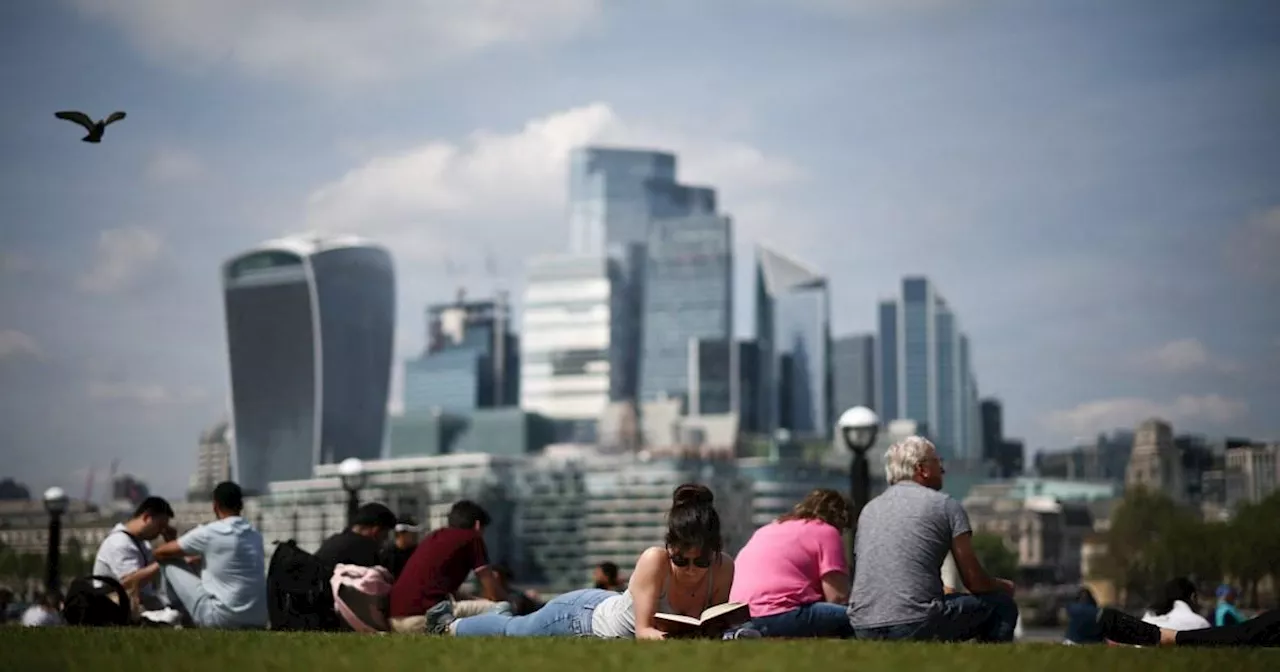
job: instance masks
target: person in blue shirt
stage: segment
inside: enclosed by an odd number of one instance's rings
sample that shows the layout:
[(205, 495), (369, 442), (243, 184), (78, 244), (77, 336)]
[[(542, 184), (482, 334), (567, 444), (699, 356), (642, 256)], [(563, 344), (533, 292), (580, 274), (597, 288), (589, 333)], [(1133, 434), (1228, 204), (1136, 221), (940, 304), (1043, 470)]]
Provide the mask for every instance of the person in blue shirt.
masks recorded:
[[(153, 555), (162, 566), (162, 571), (173, 605), (180, 607), (197, 627), (232, 629), (264, 629), (268, 622), (263, 538), (241, 514), (243, 507), (243, 494), (238, 484), (228, 481), (217, 485), (213, 493), (213, 509), (216, 519), (154, 549)], [(203, 565), (203, 571), (198, 575), (187, 565), (197, 557)]]
[(1237, 596), (1234, 587), (1228, 584), (1222, 584), (1217, 588), (1216, 595), (1218, 600), (1214, 618), (1214, 625), (1219, 627), (1241, 623), (1247, 620), (1236, 608), (1234, 604)]
[(1102, 632), (1097, 622), (1098, 610), (1097, 600), (1088, 588), (1081, 588), (1074, 602), (1066, 605), (1065, 609), (1067, 616), (1067, 627), (1064, 639), (1066, 644), (1090, 644), (1103, 642)]

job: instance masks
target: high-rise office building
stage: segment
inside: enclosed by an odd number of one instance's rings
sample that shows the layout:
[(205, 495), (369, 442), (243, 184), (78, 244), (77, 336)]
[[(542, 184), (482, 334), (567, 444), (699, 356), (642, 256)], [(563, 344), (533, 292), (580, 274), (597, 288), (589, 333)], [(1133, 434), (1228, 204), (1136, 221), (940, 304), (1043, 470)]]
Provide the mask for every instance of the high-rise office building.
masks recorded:
[(198, 448), (196, 469), (189, 482), (188, 499), (192, 501), (208, 500), (217, 484), (232, 479), (231, 434), (228, 421), (221, 421), (201, 434)]
[(833, 405), (833, 411), (837, 414), (856, 406), (864, 406), (876, 409), (874, 368), (875, 356), (875, 337), (870, 333), (843, 337), (833, 340), (831, 349)]
[(464, 413), (480, 408), (491, 408), (517, 405), (519, 397), (519, 365), (518, 338), (511, 332), (509, 310), (504, 296), (497, 300), (467, 301), (461, 296), (453, 303), (430, 306), (427, 311), (428, 334), (426, 350), (420, 358), (404, 363), (404, 408), (406, 413), (435, 410)]
[(524, 298), (520, 347), (520, 407), (550, 417), (560, 424), (563, 441), (594, 442), (600, 418), (611, 400), (625, 398), (624, 376), (612, 363), (625, 359), (625, 342), (616, 332), (623, 326), (612, 318), (626, 300), (618, 290), (621, 279), (617, 261), (594, 254), (539, 257), (530, 261)]
[(969, 340), (961, 331), (954, 312), (928, 279), (921, 277), (903, 278), (901, 300), (882, 301), (879, 306), (879, 338), (876, 367), (876, 386), (877, 408), (884, 419), (912, 419), (928, 427), (932, 439), (945, 459), (976, 459), (980, 457), (981, 434), (976, 381), (972, 375)]
[(356, 238), (308, 236), (271, 241), (229, 260), (223, 267), (223, 276), (235, 435), (235, 466), (238, 482), (249, 492), (262, 492), (268, 482), (309, 477), (315, 464), (338, 462), (348, 457), (377, 458), (382, 450), (391, 367), (395, 312), (395, 291), (392, 259), (386, 250)]
[(833, 431), (830, 356), (829, 298), (826, 278), (779, 252), (760, 246), (757, 251), (756, 296), (756, 329), (759, 373), (756, 380), (759, 399), (757, 421), (763, 431), (770, 432), (783, 427), (794, 435), (827, 436)]
[[(641, 357), (640, 400), (647, 401), (667, 397), (688, 399), (690, 380), (690, 356), (692, 343), (699, 341), (721, 342), (723, 375), (720, 381), (701, 378), (703, 391), (718, 384), (728, 391), (728, 357), (732, 331), (732, 239), (730, 218), (712, 215), (698, 215), (689, 217), (658, 219), (651, 222), (647, 250), (645, 305)], [(719, 412), (728, 412), (726, 397)]]
[(569, 198), (570, 253), (586, 255), (608, 255), (616, 261), (618, 277), (614, 284), (619, 306), (611, 315), (619, 359), (610, 361), (619, 387), (614, 393), (623, 399), (635, 399), (639, 392), (640, 362), (645, 296), (647, 255), (646, 250), (651, 225), (655, 220), (716, 213), (716, 195), (713, 189), (681, 185), (676, 182), (676, 157), (671, 153), (616, 148), (584, 147), (574, 151), (570, 160)]

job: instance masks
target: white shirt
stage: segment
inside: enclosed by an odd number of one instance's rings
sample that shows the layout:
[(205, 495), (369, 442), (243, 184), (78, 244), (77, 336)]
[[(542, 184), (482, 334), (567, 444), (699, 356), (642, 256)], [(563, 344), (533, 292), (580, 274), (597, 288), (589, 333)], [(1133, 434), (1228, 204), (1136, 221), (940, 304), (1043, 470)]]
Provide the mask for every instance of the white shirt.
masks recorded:
[(1195, 630), (1208, 628), (1212, 625), (1203, 617), (1192, 610), (1186, 602), (1178, 600), (1167, 614), (1161, 615), (1156, 615), (1149, 611), (1144, 616), (1142, 620), (1147, 623), (1163, 628), (1176, 631)]
[[(120, 581), (125, 577), (150, 565), (154, 560), (149, 543), (140, 540), (136, 541), (127, 532), (124, 524), (117, 524), (103, 540), (98, 550), (93, 567), (93, 575), (110, 577)], [(139, 594), (144, 604), (149, 607), (158, 607), (163, 605), (164, 601), (156, 592), (154, 582), (149, 581), (139, 586)]]

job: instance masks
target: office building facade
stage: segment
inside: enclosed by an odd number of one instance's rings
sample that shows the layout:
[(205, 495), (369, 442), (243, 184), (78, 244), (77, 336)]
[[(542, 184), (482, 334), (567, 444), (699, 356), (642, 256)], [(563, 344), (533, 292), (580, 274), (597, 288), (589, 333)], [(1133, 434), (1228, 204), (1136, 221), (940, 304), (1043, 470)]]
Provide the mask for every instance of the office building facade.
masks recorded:
[[(722, 344), (723, 355), (728, 355), (732, 332), (732, 239), (730, 218), (711, 215), (654, 220), (651, 224), (647, 248), (645, 307), (642, 320), (643, 332), (641, 355), (640, 400), (647, 401), (667, 397), (688, 399), (690, 391), (690, 357), (699, 355), (700, 342), (714, 341)], [(724, 372), (717, 378), (700, 380), (702, 389), (708, 390), (720, 384), (728, 392), (728, 357), (720, 365)], [(713, 362), (717, 353), (707, 351), (706, 363)], [(717, 412), (728, 412), (726, 398), (721, 405)], [(714, 364), (705, 371), (713, 373)]]
[(563, 441), (594, 442), (599, 419), (611, 400), (625, 398), (626, 386), (625, 366), (614, 367), (614, 362), (634, 360), (634, 349), (628, 350), (628, 341), (622, 333), (628, 325), (612, 318), (624, 308), (626, 298), (619, 290), (621, 278), (617, 261), (596, 255), (559, 255), (534, 259), (529, 264), (523, 309), (520, 363), (520, 407), (557, 420), (564, 428)]
[(878, 308), (879, 330), (876, 369), (876, 399), (882, 417), (888, 419), (912, 419), (928, 427), (932, 439), (945, 459), (976, 460), (981, 457), (981, 434), (976, 381), (972, 375), (970, 342), (960, 329), (958, 318), (930, 281), (921, 277), (903, 278), (901, 300), (882, 301)]
[(395, 284), (391, 258), (386, 250), (354, 237), (291, 237), (270, 242), (233, 258), (222, 267), (235, 433), (235, 472), (247, 492), (261, 492), (270, 481), (307, 477), (316, 464), (338, 462), (348, 457), (373, 458), (379, 456), (383, 443), (395, 321)]
[(837, 415), (847, 409), (857, 406), (865, 406), (875, 410), (875, 336), (871, 334), (861, 334), (842, 337), (834, 340), (831, 346), (833, 411)]
[(466, 413), (476, 409), (515, 406), (519, 399), (519, 354), (518, 337), (511, 333), (509, 311), (505, 297), (500, 296), (498, 300), (466, 301), (461, 295), (456, 302), (428, 307), (427, 313), (427, 346), (421, 357), (404, 363), (404, 408), (406, 413), (437, 410), (455, 413)]
[(757, 250), (756, 286), (756, 342), (758, 350), (758, 404), (756, 421), (765, 433), (784, 428), (798, 436), (829, 436), (832, 430), (833, 414), (831, 388), (829, 305), (827, 279), (800, 263), (774, 250), (760, 246)]

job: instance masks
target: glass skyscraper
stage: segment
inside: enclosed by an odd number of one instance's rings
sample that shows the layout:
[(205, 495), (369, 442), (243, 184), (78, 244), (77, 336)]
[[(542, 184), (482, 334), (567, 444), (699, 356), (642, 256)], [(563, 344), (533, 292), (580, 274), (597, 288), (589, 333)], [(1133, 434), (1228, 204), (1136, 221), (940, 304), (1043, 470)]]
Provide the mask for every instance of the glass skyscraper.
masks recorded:
[(769, 432), (783, 427), (800, 436), (829, 436), (832, 430), (833, 414), (831, 388), (829, 297), (826, 278), (779, 252), (760, 246), (757, 250), (756, 294), (756, 325), (759, 373), (757, 377), (759, 403), (756, 421), (762, 430)]
[(834, 340), (832, 344), (831, 352), (833, 387), (833, 412), (837, 415), (850, 408), (860, 405), (875, 409), (874, 363), (876, 358), (876, 346), (875, 337), (869, 333), (842, 337)]
[(926, 277), (903, 278), (900, 301), (881, 301), (879, 308), (879, 340), (876, 364), (876, 403), (882, 419), (912, 419), (926, 428), (944, 459), (966, 459), (978, 456), (977, 398), (977, 386), (971, 370), (968, 338), (960, 331), (958, 319), (945, 300)]
[[(728, 355), (732, 332), (732, 239), (730, 218), (713, 215), (697, 215), (688, 217), (657, 219), (650, 224), (645, 274), (648, 279), (644, 294), (643, 331), (641, 354), (640, 400), (647, 401), (665, 397), (688, 398), (690, 379), (690, 350), (694, 341), (717, 341), (723, 344), (723, 380), (700, 379), (703, 391), (717, 387), (728, 391), (729, 369)], [(704, 413), (713, 412), (709, 409), (699, 409)]]
[(237, 479), (246, 492), (263, 492), (270, 481), (310, 478), (315, 464), (338, 462), (349, 457), (376, 459), (382, 451), (393, 344), (395, 288), (391, 256), (384, 249), (355, 238), (298, 237), (272, 241), (230, 260), (222, 267), (234, 422)]
[(467, 301), (460, 297), (456, 302), (431, 306), (427, 310), (428, 335), (426, 352), (420, 358), (404, 363), (404, 408), (407, 413), (437, 409), (448, 412), (469, 412), (479, 408), (514, 406), (519, 402), (519, 358), (517, 337), (510, 332), (509, 312), (505, 300)]
[(614, 399), (635, 399), (639, 393), (640, 361), (643, 333), (646, 251), (650, 226), (655, 220), (716, 213), (716, 195), (713, 189), (683, 185), (676, 183), (676, 158), (672, 153), (617, 148), (585, 147), (573, 151), (570, 161), (569, 195), (570, 253), (580, 255), (607, 255), (617, 261), (617, 281), (618, 309), (612, 313), (615, 353), (620, 359), (610, 360), (619, 389), (614, 390)]

